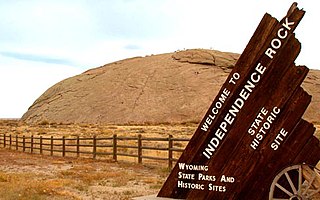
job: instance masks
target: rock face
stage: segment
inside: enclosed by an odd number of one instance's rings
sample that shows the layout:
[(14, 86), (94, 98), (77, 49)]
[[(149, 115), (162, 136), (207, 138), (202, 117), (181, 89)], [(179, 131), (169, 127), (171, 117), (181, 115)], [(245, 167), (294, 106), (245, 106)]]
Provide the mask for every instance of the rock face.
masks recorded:
[[(235, 64), (239, 55), (211, 50), (194, 49), (172, 53), (142, 57), (137, 57), (119, 61), (89, 70), (81, 74), (62, 81), (47, 90), (44, 94), (40, 96), (23, 116), (22, 120), (28, 123), (40, 123), (44, 121), (60, 123), (88, 123), (119, 124), (170, 123), (199, 122), (227, 77), (232, 68)], [(307, 91), (314, 96), (312, 103), (305, 118), (310, 121), (318, 121), (320, 115), (319, 106), (320, 88), (319, 82), (320, 74), (318, 70), (311, 71), (304, 84)]]
[(303, 83), (302, 86), (311, 96), (312, 94), (312, 98), (311, 102), (304, 115), (304, 118), (313, 123), (317, 122), (319, 125), (320, 119), (320, 70), (310, 70), (307, 77), (306, 78)]

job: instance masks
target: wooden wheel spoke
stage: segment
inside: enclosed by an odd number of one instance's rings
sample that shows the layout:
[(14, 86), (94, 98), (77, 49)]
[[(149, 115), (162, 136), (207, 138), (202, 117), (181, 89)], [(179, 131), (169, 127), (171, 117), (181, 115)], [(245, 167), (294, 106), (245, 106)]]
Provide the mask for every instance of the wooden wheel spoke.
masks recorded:
[(298, 174), (299, 172), (298, 185), (298, 193), (301, 194), (302, 186), (302, 180), (303, 182), (302, 177), (302, 169), (301, 165), (299, 165)]
[(298, 193), (297, 190), (294, 185), (288, 173), (286, 171), (285, 174), (287, 180), (290, 185), (291, 188), (293, 192), (293, 194), (297, 195), (296, 194)]
[(295, 199), (304, 200), (308, 200), (316, 196), (317, 198), (320, 193), (320, 175), (318, 169), (308, 165), (303, 164), (301, 165), (296, 165), (290, 166), (284, 169), (279, 173), (275, 177), (271, 185), (269, 193), (269, 200), (286, 200)]
[(280, 185), (281, 184), (276, 183), (275, 186), (276, 186), (285, 193), (290, 196), (293, 196), (293, 194), (287, 190), (287, 189)]

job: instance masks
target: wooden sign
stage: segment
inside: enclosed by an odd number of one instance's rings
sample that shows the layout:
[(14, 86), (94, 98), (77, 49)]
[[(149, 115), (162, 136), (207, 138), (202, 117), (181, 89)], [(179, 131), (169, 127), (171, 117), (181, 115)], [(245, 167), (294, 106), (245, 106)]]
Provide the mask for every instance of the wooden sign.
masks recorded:
[(301, 119), (311, 100), (311, 96), (300, 87), (308, 72), (308, 68), (304, 66), (296, 66), (294, 62), (300, 51), (301, 44), (295, 37), (294, 31), (305, 13), (303, 10), (297, 8), (294, 2), (287, 14), (280, 22), (266, 13), (244, 51), (204, 117), (195, 133), (158, 194), (158, 197), (166, 197), (182, 199), (256, 199), (267, 199), (270, 186), (275, 176), (284, 168), (291, 165), (306, 163), (312, 165), (316, 165), (320, 158), (320, 147), (318, 139), (313, 136), (315, 129), (311, 123)]

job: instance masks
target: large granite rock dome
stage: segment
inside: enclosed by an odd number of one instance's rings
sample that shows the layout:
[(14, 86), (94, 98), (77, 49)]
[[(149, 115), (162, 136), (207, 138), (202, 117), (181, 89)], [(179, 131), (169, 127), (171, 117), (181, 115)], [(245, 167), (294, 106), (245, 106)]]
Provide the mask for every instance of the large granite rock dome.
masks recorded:
[[(91, 123), (114, 124), (172, 123), (199, 122), (227, 77), (238, 58), (240, 54), (222, 52), (212, 50), (195, 49), (171, 53), (126, 59), (89, 70), (81, 74), (64, 80), (54, 85), (38, 98), (23, 116), (22, 120), (28, 123), (40, 123), (44, 121), (59, 123)], [(309, 107), (305, 117), (309, 121), (318, 121), (320, 116), (319, 103), (320, 92), (319, 71), (312, 69), (302, 86), (313, 96), (312, 103)]]

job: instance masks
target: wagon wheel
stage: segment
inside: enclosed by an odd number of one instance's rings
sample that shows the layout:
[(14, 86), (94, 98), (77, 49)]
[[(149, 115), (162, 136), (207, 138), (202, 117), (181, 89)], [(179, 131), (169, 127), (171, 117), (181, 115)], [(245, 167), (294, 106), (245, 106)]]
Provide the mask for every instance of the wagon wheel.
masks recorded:
[(300, 165), (294, 165), (286, 168), (279, 173), (274, 179), (271, 185), (269, 195), (269, 200), (311, 200), (320, 198), (320, 172), (317, 168), (304, 164)]

